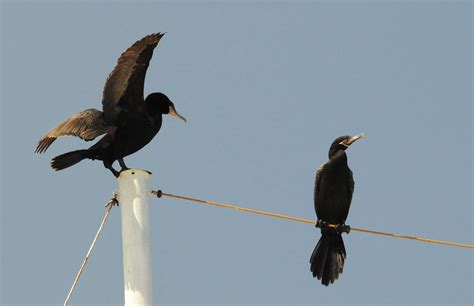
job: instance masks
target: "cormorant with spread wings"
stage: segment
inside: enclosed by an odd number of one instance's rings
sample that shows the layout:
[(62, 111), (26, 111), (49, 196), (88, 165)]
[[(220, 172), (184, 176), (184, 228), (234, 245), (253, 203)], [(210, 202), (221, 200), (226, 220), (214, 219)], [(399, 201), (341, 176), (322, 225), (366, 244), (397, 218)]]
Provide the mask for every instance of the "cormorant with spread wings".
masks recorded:
[(102, 103), (103, 112), (96, 109), (88, 109), (72, 116), (44, 135), (39, 142), (35, 151), (37, 153), (43, 153), (58, 137), (70, 135), (75, 136), (87, 141), (91, 141), (100, 135), (104, 135), (97, 143), (87, 149), (73, 151), (54, 157), (50, 165), (56, 170), (61, 170), (74, 165), (84, 159), (102, 160), (105, 167), (109, 169), (117, 177), (120, 172), (114, 169), (112, 165), (117, 159), (123, 170), (128, 169), (124, 162), (123, 158), (138, 151), (151, 141), (161, 128), (163, 114), (168, 114), (186, 121), (184, 117), (178, 114), (173, 104), (165, 94), (157, 92), (149, 95), (144, 99), (144, 85), (145, 75), (155, 48), (164, 34), (159, 33), (149, 35), (136, 42), (121, 55), (115, 68), (107, 78), (103, 92)]

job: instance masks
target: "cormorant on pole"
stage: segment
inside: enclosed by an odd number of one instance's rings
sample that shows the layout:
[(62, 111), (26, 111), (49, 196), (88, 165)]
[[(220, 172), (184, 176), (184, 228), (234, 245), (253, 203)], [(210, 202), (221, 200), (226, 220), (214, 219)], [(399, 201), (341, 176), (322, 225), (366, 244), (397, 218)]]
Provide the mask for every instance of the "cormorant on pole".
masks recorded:
[[(348, 166), (345, 150), (352, 144), (359, 139), (365, 136), (364, 132), (354, 136), (342, 136), (335, 139), (331, 145), (329, 151), (329, 160), (318, 169), (316, 175), (314, 194), (314, 205), (317, 217), (316, 227), (320, 227), (322, 235), (311, 256), (310, 261), (310, 269), (314, 277), (321, 280), (322, 284), (327, 286), (335, 281), (343, 271), (344, 262), (346, 257), (346, 252), (341, 234), (344, 232), (349, 233), (350, 227), (345, 224), (349, 211), (354, 187), (354, 182), (352, 172)], [(332, 228), (330, 225), (336, 225)]]
[(58, 137), (68, 135), (78, 137), (86, 141), (90, 141), (101, 135), (105, 134), (99, 141), (87, 149), (73, 151), (54, 157), (50, 165), (56, 170), (61, 170), (74, 165), (84, 159), (102, 160), (104, 165), (117, 177), (120, 172), (114, 169), (112, 165), (117, 159), (120, 164), (122, 171), (128, 169), (124, 162), (123, 158), (138, 151), (151, 141), (161, 128), (163, 114), (168, 114), (186, 121), (184, 117), (177, 113), (173, 103), (165, 94), (157, 92), (149, 94), (144, 100), (144, 85), (145, 75), (155, 48), (164, 34), (159, 33), (149, 35), (136, 42), (121, 55), (116, 66), (107, 79), (104, 87), (102, 101), (102, 111), (95, 109), (88, 109), (70, 117), (42, 137), (37, 146), (35, 153), (43, 153)]

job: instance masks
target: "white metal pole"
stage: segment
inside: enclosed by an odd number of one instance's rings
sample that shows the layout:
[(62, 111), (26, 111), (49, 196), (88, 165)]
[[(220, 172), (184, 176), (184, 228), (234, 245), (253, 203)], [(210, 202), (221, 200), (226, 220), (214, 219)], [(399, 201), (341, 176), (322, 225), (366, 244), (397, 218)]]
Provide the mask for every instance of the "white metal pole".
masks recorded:
[(118, 178), (118, 194), (121, 211), (123, 255), (124, 283), (124, 289), (125, 305), (153, 305), (151, 256), (150, 243), (150, 232), (149, 209), (148, 201), (149, 193), (148, 181), (150, 176), (148, 172), (142, 170), (132, 169), (121, 172)]

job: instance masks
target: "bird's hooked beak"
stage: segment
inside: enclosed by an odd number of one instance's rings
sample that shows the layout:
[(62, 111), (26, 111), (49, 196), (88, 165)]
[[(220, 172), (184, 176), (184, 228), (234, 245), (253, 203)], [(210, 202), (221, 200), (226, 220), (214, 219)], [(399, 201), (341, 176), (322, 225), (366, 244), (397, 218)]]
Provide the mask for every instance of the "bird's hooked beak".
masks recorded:
[(168, 114), (172, 116), (176, 117), (184, 121), (185, 122), (187, 122), (186, 118), (179, 114), (174, 107), (175, 106), (170, 106), (169, 108), (169, 112)]
[(345, 146), (348, 147), (353, 143), (358, 140), (364, 137), (365, 135), (365, 133), (360, 133), (348, 139), (342, 141), (340, 144)]

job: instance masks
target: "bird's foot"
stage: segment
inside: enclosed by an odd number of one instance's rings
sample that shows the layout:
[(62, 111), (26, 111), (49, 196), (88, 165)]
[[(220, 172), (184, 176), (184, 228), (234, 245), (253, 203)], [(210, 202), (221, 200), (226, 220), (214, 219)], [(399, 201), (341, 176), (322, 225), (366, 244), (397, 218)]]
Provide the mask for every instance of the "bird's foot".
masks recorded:
[(322, 230), (329, 230), (329, 226), (328, 223), (322, 220), (317, 220), (316, 223), (316, 228), (320, 228)]
[(345, 233), (349, 234), (350, 230), (350, 226), (349, 226), (345, 224), (337, 224), (335, 228), (336, 232), (341, 233)]
[(345, 224), (340, 224), (332, 225), (322, 220), (317, 220), (316, 225), (315, 223), (316, 228), (320, 228), (322, 232), (332, 231), (336, 231), (338, 233), (347, 233), (347, 235), (350, 231), (350, 226), (349, 226)]

